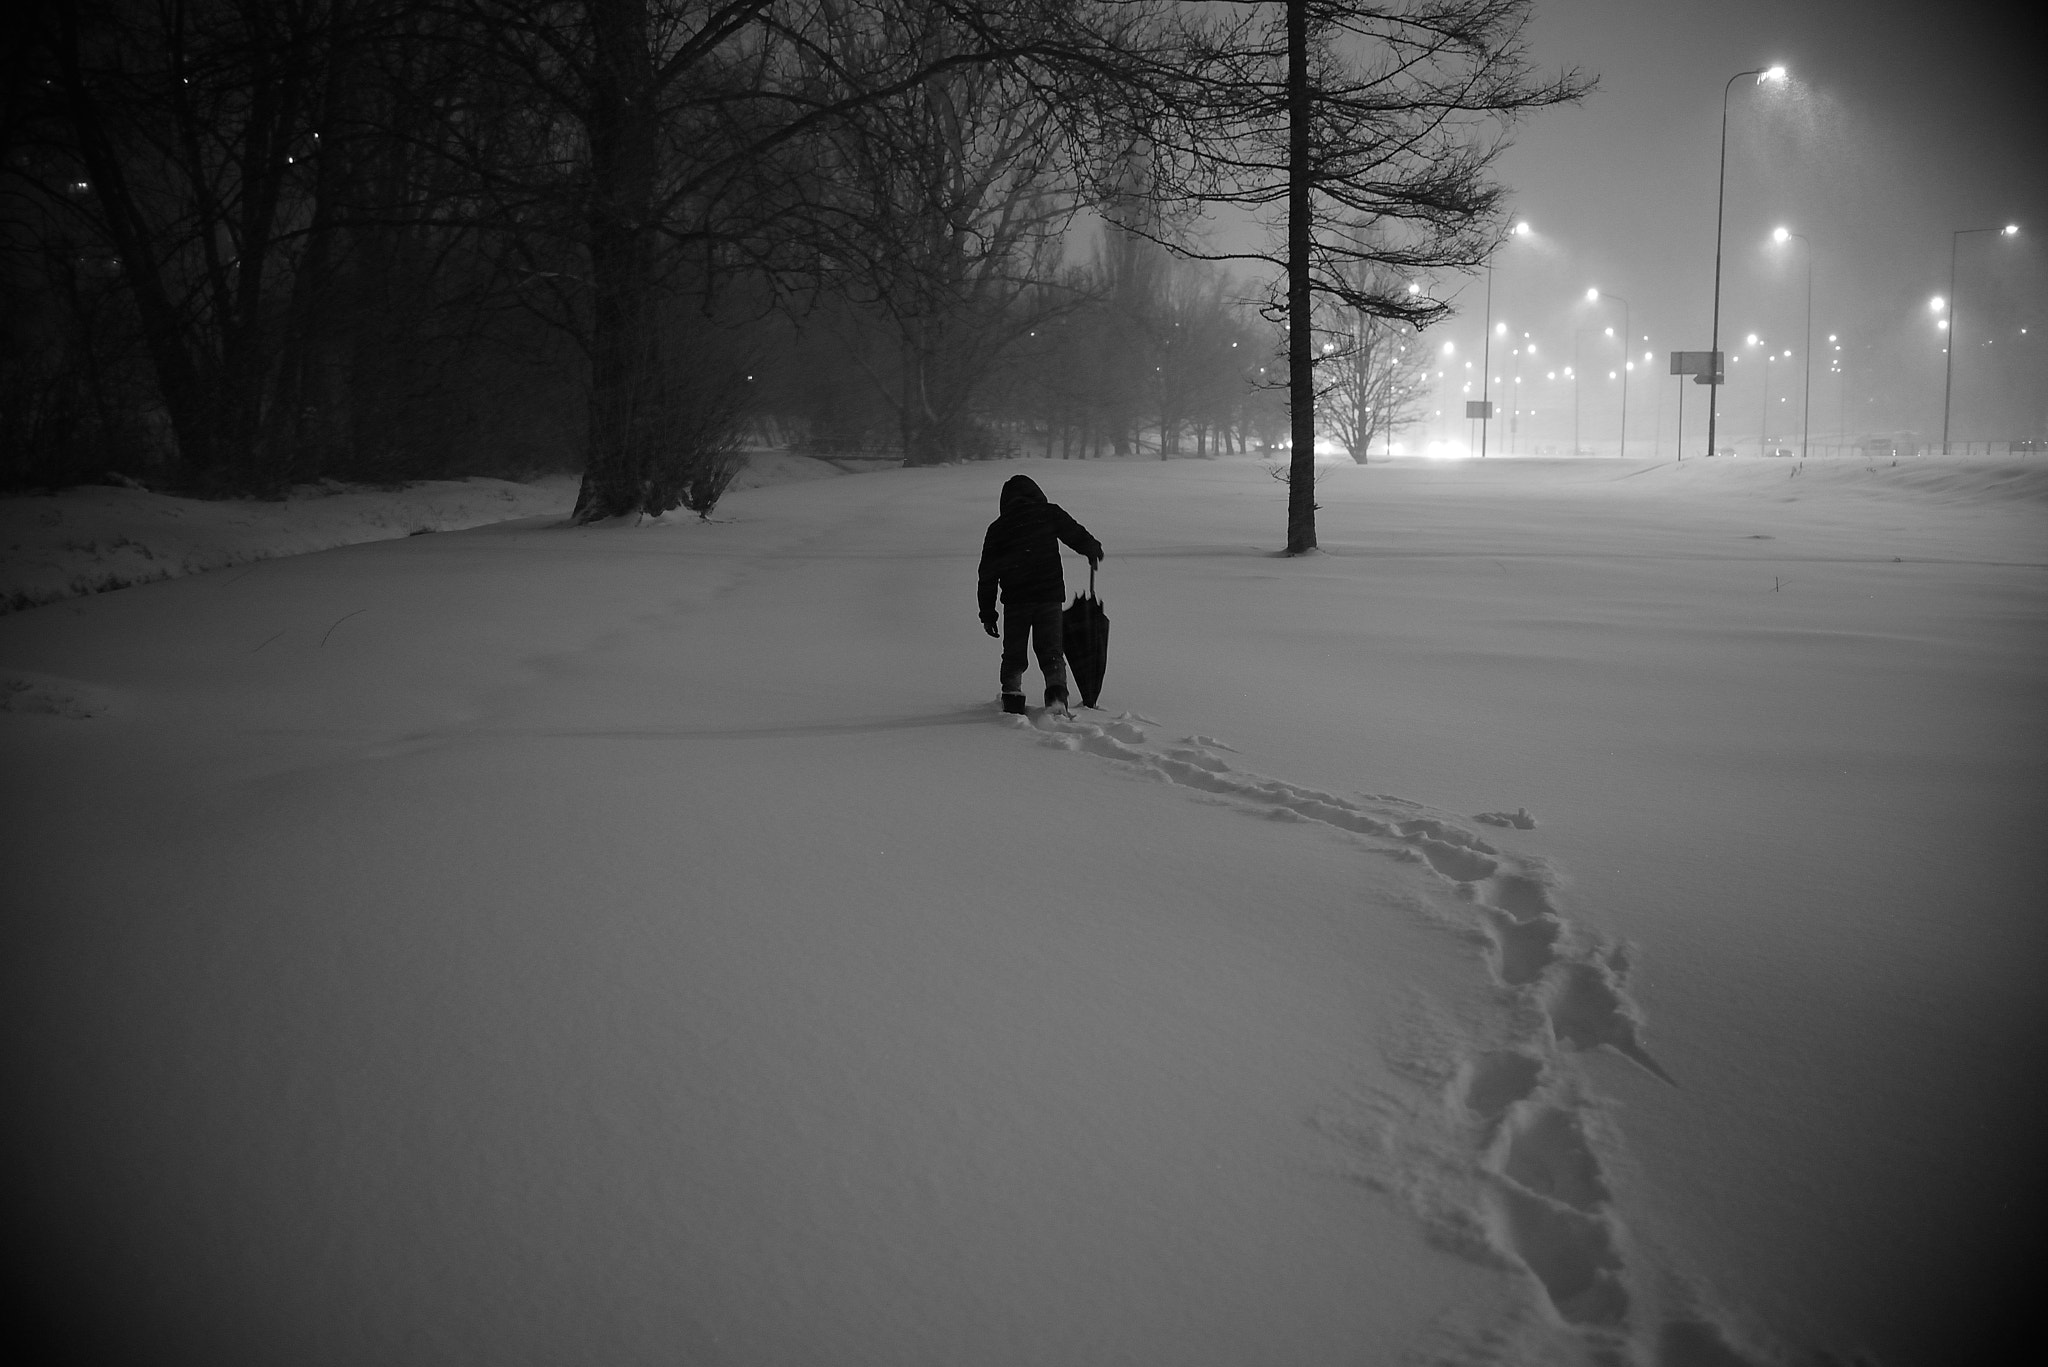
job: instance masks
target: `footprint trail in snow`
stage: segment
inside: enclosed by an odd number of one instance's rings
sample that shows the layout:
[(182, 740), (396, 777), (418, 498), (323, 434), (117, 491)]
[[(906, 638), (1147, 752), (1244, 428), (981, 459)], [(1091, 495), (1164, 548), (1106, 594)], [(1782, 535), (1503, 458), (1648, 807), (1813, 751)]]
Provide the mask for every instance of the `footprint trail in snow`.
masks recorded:
[[(1630, 1266), (1630, 1247), (1601, 1152), (1615, 1153), (1616, 1138), (1583, 1075), (1578, 1056), (1605, 1050), (1668, 1085), (1677, 1082), (1644, 1045), (1641, 1015), (1626, 989), (1631, 964), (1625, 946), (1589, 939), (1559, 912), (1555, 876), (1542, 860), (1503, 851), (1446, 815), (1394, 796), (1336, 795), (1238, 769), (1226, 756), (1237, 753), (1209, 736), (1154, 740), (1159, 723), (1130, 712), (1106, 721), (1048, 713), (1006, 720), (1049, 747), (1090, 754), (1277, 820), (1319, 823), (1355, 838), (1362, 848), (1422, 866), (1486, 945), (1486, 962), (1513, 1021), (1508, 1038), (1475, 1047), (1456, 1029), (1437, 1029), (1401, 1070), (1427, 1085), (1423, 1104), (1376, 1103), (1377, 1117), (1329, 1116), (1317, 1126), (1364, 1155), (1367, 1185), (1406, 1195), (1443, 1245), (1487, 1262), (1522, 1268), (1532, 1278), (1553, 1326), (1584, 1335), (1602, 1361), (1652, 1361), (1660, 1367), (1749, 1363), (1715, 1324), (1645, 1269)], [(1528, 830), (1536, 824), (1525, 810), (1474, 817), (1485, 824)]]

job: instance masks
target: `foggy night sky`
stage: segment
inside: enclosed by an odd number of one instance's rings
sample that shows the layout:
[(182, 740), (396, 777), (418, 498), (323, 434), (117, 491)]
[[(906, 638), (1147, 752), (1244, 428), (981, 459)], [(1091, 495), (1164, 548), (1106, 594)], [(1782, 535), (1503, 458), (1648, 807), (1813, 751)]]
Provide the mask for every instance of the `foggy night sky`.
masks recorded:
[[(1801, 349), (1805, 301), (1799, 245), (1768, 242), (1776, 224), (1807, 234), (1814, 252), (1814, 433), (1836, 429), (1836, 382), (1824, 375), (1827, 333), (1843, 335), (1851, 432), (1916, 431), (1939, 440), (1943, 343), (1927, 301), (1947, 291), (1951, 230), (2020, 223), (2020, 237), (1964, 236), (1957, 262), (1963, 344), (1955, 359), (1954, 441), (2048, 433), (2048, 80), (2035, 5), (1729, 1), (1538, 0), (1529, 37), (1540, 70), (1573, 64), (1600, 81), (1584, 104), (1539, 113), (1519, 128), (1498, 167), (1516, 214), (1541, 236), (1508, 244), (1496, 257), (1494, 317), (1535, 333), (1549, 359), (1568, 352), (1575, 323), (1590, 326), (1584, 351), (1621, 312), (1582, 303), (1589, 284), (1628, 298), (1637, 359), (1651, 349), (1669, 434), (1674, 399), (1666, 352), (1708, 348), (1721, 92), (1734, 72), (1781, 63), (1790, 70), (1784, 88), (1738, 80), (1730, 98), (1721, 343), (1733, 357), (1753, 330), (1777, 348)], [(1430, 331), (1431, 341), (1477, 347), (1484, 301), (1484, 278), (1441, 281), (1439, 293), (1459, 292), (1460, 316)], [(1724, 392), (1723, 418), (1753, 442), (1761, 398), (1738, 363)], [(1686, 392), (1688, 428), (1704, 411), (1702, 388)], [(1632, 387), (1632, 416), (1650, 395)]]

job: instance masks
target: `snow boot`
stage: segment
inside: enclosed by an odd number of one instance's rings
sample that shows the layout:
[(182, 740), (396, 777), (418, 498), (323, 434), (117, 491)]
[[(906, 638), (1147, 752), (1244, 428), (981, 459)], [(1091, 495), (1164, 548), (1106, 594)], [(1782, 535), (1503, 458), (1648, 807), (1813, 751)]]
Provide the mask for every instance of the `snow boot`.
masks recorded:
[(1026, 715), (1027, 709), (1024, 694), (1020, 692), (1010, 692), (1006, 691), (1001, 694), (1001, 702), (1002, 710), (1005, 714)]
[(1064, 684), (1048, 686), (1045, 696), (1045, 710), (1068, 717), (1073, 715), (1070, 705), (1068, 691)]

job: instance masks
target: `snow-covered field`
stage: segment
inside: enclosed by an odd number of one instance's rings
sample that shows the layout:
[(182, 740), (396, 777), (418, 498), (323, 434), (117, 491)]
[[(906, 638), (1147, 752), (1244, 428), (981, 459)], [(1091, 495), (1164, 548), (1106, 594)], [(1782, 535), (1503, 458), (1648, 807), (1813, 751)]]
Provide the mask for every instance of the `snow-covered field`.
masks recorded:
[[(576, 477), (558, 475), (523, 483), (492, 479), (425, 481), (388, 491), (328, 483), (300, 487), (284, 500), (205, 501), (160, 495), (135, 486), (82, 486), (43, 496), (0, 498), (0, 614), (76, 596), (212, 570), (281, 555), (299, 554), (367, 541), (453, 530), (541, 514), (565, 515), (575, 502)], [(734, 490), (834, 476), (841, 472), (823, 461), (776, 451), (758, 451), (734, 481)]]
[[(2048, 471), (2015, 463), (1499, 462), (1331, 468), (1321, 484), (1322, 554), (1277, 559), (1283, 489), (1251, 462), (1023, 462), (776, 484), (731, 494), (714, 521), (571, 529), (546, 516), (346, 547), (55, 603), (0, 618), (10, 1232), (25, 1289), (89, 1360), (162, 1364), (1648, 1364), (2017, 1362), (2040, 1336), (2043, 922), (2037, 871), (2048, 796)], [(994, 712), (994, 647), (974, 624), (972, 562), (1002, 479), (1022, 469), (1102, 538), (1113, 641), (1104, 713), (1020, 722)]]

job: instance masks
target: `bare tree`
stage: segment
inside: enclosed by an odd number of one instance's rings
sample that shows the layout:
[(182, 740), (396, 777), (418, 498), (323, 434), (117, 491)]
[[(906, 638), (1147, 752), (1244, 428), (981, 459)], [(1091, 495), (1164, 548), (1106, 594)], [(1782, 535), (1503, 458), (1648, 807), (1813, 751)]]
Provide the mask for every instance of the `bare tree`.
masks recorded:
[[(1348, 310), (1326, 301), (1319, 323), (1317, 414), (1355, 462), (1368, 463), (1371, 444), (1377, 439), (1390, 443), (1395, 432), (1415, 421), (1427, 392), (1426, 354), (1415, 328), (1406, 322), (1359, 310)], [(1363, 291), (1389, 293), (1390, 282), (1353, 281)], [(1353, 276), (1375, 272), (1391, 274), (1385, 267), (1356, 267)]]
[(1270, 307), (1286, 320), (1292, 444), (1286, 550), (1298, 554), (1316, 546), (1313, 487), (1318, 299), (1420, 327), (1448, 313), (1448, 302), (1350, 274), (1355, 266), (1377, 264), (1398, 273), (1475, 266), (1499, 240), (1501, 191), (1489, 173), (1513, 122), (1533, 110), (1581, 97), (1591, 84), (1574, 73), (1537, 77), (1523, 41), (1531, 0), (1400, 0), (1379, 6), (1354, 0), (1247, 1), (1192, 11), (1181, 23), (1182, 75), (1151, 131), (1154, 195), (1274, 213), (1278, 240), (1271, 248), (1245, 253), (1196, 253), (1262, 262), (1280, 271), (1285, 290)]
[(186, 466), (199, 477), (223, 486), (260, 486), (272, 477), (263, 452), (265, 406), (286, 248), (301, 229), (322, 78), (329, 16), (322, 5), (217, 0), (164, 7), (122, 2), (90, 17), (73, 3), (37, 7), (35, 41), (48, 58), (48, 85), (77, 179), (66, 186), (128, 286), (168, 421)]
[[(508, 84), (457, 41), (461, 18), (423, 0), (187, 0), (179, 5), (112, 0), (36, 5), (13, 59), (22, 68), (4, 171), (11, 203), (30, 204), (47, 269), (62, 259), (93, 262), (88, 291), (44, 284), (39, 301), (94, 324), (99, 338), (79, 364), (129, 411), (127, 445), (176, 457), (171, 474), (188, 489), (265, 493), (324, 472), (399, 479), (462, 464), (515, 424), (529, 435), (547, 430), (537, 411), (561, 395), (544, 377), (566, 368), (531, 318), (512, 314), (504, 218), (487, 213), (456, 153), (476, 141), (533, 142), (521, 101), (500, 99)], [(135, 366), (99, 322), (118, 314), (145, 359)]]
[(1081, 188), (1057, 113), (1016, 70), (1002, 63), (942, 64), (972, 49), (973, 34), (960, 32), (946, 6), (929, 0), (885, 0), (874, 15), (878, 29), (839, 18), (824, 31), (832, 47), (806, 55), (818, 68), (847, 69), (866, 45), (876, 42), (934, 72), (918, 84), (851, 107), (812, 143), (803, 181), (825, 276), (886, 325), (895, 342), (893, 374), (870, 365), (897, 413), (907, 464), (932, 464), (970, 454), (977, 445), (969, 428), (976, 405), (1004, 351), (1075, 305), (1059, 274), (1061, 233), (1073, 215)]
[(1198, 454), (1208, 455), (1212, 434), (1220, 441), (1238, 433), (1244, 402), (1252, 387), (1250, 376), (1260, 352), (1259, 330), (1250, 325), (1234, 278), (1203, 262), (1179, 261), (1171, 268), (1162, 317), (1156, 329), (1156, 389), (1162, 459), (1180, 452), (1182, 435), (1192, 428)]
[(472, 161), (482, 186), (512, 203), (521, 197), (575, 206), (561, 221), (587, 254), (590, 421), (585, 475), (574, 516), (579, 522), (674, 507), (684, 470), (698, 455), (666, 445), (662, 433), (696, 425), (676, 422), (674, 407), (688, 398), (672, 388), (659, 297), (678, 292), (679, 279), (710, 293), (746, 269), (788, 278), (809, 270), (807, 230), (816, 223), (816, 139), (952, 73), (983, 67), (1025, 72), (1032, 96), (1067, 121), (1092, 117), (1079, 94), (1111, 61), (1140, 7), (1047, 0), (931, 0), (929, 11), (950, 42), (907, 45), (891, 42), (903, 0), (454, 0), (473, 21), (475, 40), (524, 77), (527, 91), (561, 123), (553, 154), (505, 168), (480, 155)]

